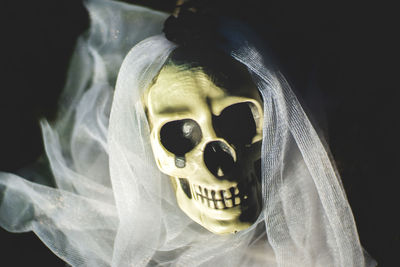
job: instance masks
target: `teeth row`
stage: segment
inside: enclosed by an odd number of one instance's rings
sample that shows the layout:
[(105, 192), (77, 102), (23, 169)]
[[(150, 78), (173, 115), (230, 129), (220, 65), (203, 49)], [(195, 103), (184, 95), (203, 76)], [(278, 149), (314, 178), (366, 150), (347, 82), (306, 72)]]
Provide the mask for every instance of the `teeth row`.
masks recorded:
[[(197, 185), (194, 185), (196, 199), (200, 202), (207, 205), (209, 207), (215, 209), (224, 209), (231, 208), (237, 206), (241, 203), (241, 199), (239, 195), (239, 191), (238, 187), (232, 187), (226, 190), (219, 190), (219, 191), (207, 189)], [(247, 199), (247, 196), (243, 197)]]

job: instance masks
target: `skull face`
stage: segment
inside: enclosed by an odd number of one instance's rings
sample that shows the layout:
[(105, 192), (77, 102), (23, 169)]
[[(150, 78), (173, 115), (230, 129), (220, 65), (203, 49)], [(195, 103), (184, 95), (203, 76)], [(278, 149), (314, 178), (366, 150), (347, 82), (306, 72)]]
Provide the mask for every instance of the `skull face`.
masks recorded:
[(248, 80), (229, 88), (218, 86), (202, 67), (190, 67), (168, 62), (162, 69), (152, 85), (146, 90), (143, 99), (151, 132), (150, 140), (157, 165), (161, 171), (169, 176), (176, 193), (177, 202), (180, 208), (193, 220), (212, 232), (220, 234), (233, 233), (248, 228), (257, 218), (261, 209), (259, 174), (259, 168), (262, 133), (262, 103), (257, 90), (246, 70), (241, 75)]

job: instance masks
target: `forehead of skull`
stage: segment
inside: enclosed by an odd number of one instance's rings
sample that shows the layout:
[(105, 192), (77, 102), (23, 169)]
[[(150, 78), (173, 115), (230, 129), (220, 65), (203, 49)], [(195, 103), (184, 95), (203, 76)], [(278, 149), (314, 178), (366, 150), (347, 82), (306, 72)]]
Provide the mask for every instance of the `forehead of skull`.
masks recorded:
[(189, 109), (192, 110), (197, 108), (202, 109), (204, 105), (207, 105), (207, 99), (222, 98), (225, 94), (223, 89), (215, 85), (211, 80), (209, 76), (204, 73), (201, 68), (188, 69), (177, 65), (170, 64), (163, 67), (153, 85), (149, 89), (147, 100), (147, 106), (152, 113), (157, 114), (176, 112), (184, 112)]
[(150, 115), (172, 114), (194, 112), (198, 111), (203, 113), (205, 109), (211, 109), (212, 113), (217, 113), (223, 103), (228, 103), (234, 101), (233, 98), (259, 98), (257, 89), (253, 83), (249, 74), (244, 66), (231, 58), (220, 53), (195, 54), (194, 56), (186, 51), (178, 51), (171, 56), (171, 57), (163, 67), (152, 84), (144, 94), (144, 101)]

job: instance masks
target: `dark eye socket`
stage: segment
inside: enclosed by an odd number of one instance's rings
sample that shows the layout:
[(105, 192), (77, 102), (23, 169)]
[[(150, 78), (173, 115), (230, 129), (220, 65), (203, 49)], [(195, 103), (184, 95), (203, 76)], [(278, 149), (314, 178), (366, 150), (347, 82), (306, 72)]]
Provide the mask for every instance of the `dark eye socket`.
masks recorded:
[(232, 105), (224, 109), (219, 116), (215, 116), (213, 119), (213, 126), (216, 131), (218, 136), (226, 139), (229, 143), (233, 144), (240, 145), (250, 144), (252, 140), (256, 133), (256, 124), (251, 107), (252, 103), (246, 102)]
[(174, 121), (166, 123), (161, 129), (160, 132), (160, 137), (162, 145), (169, 151), (174, 154), (178, 156), (182, 156), (193, 149), (202, 139), (202, 135), (200, 127), (194, 120), (188, 119)]

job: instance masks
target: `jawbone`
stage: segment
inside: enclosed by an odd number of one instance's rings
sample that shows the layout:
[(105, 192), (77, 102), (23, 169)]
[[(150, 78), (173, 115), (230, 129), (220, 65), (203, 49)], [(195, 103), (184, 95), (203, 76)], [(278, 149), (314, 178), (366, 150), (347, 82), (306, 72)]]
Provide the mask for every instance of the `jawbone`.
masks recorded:
[(261, 209), (261, 203), (259, 195), (258, 184), (253, 174), (248, 183), (244, 184), (238, 184), (229, 188), (221, 189), (216, 189), (191, 183), (187, 179), (171, 177), (176, 187), (176, 196), (179, 207), (193, 220), (208, 230), (216, 234), (226, 234), (235, 233), (239, 231), (244, 230), (251, 226), (257, 218)]

